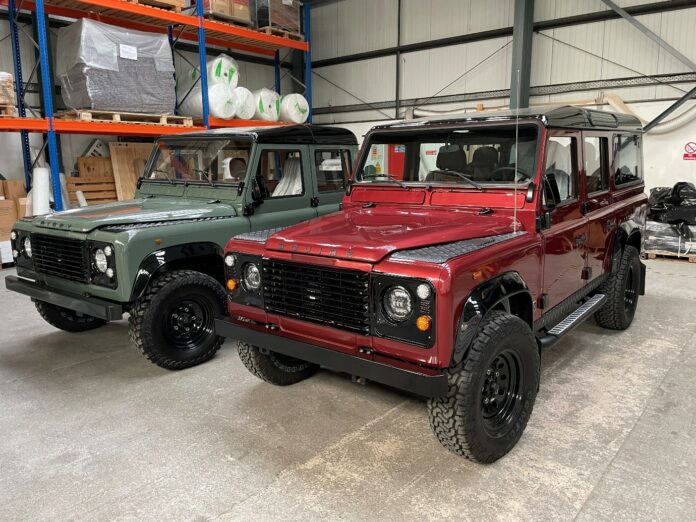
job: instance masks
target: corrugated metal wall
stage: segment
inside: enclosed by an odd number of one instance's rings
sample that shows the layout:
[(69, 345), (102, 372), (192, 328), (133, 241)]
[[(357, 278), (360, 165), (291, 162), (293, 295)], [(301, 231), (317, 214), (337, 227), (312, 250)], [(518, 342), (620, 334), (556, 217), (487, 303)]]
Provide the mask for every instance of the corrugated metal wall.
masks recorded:
[[(688, 72), (688, 68), (624, 20), (617, 19), (547, 30), (533, 36), (532, 87)], [(436, 94), (443, 95), (480, 93), (509, 89), (512, 45), (506, 46), (474, 71), (438, 93), (442, 89), (481, 60), (510, 41), (509, 36), (401, 54), (400, 99), (427, 98)], [(397, 45), (397, 0), (336, 0), (319, 3), (312, 8), (312, 52), (314, 61), (392, 47)], [(401, 45), (512, 27), (514, 0), (401, 0)], [(314, 80), (314, 106), (320, 109), (367, 103), (394, 101), (396, 90), (396, 65), (394, 55), (374, 59), (316, 68)], [(696, 4), (691, 8), (638, 16), (638, 20), (696, 62)], [(537, 22), (609, 10), (600, 0), (536, 0), (534, 17)], [(693, 86), (685, 83), (678, 86), (682, 91), (669, 86), (659, 85), (613, 88), (609, 89), (630, 102), (676, 98)], [(342, 112), (339, 108), (317, 116), (317, 122), (346, 122), (395, 118), (394, 108), (365, 109), (358, 112)], [(573, 99), (596, 98), (604, 88), (532, 97), (533, 104)], [(506, 105), (509, 99), (497, 97), (475, 101), (432, 105), (423, 108), (442, 110), (475, 106), (479, 101), (488, 106)], [(650, 3), (656, 0), (617, 0), (618, 5), (629, 7)]]

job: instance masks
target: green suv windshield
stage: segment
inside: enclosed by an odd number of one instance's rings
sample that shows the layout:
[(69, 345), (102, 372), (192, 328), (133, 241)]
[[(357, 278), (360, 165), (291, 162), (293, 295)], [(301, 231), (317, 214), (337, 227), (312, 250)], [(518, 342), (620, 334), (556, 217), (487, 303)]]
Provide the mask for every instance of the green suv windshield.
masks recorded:
[(252, 145), (251, 141), (224, 139), (189, 139), (183, 140), (164, 140), (157, 143), (155, 157), (150, 170), (146, 175), (146, 179), (165, 180), (172, 182), (190, 182), (213, 183), (217, 182), (237, 184), (244, 180), (249, 160), (250, 149)]
[(449, 129), (426, 129), (415, 126), (411, 129), (388, 130), (371, 134), (361, 166), (356, 172), (355, 180), (360, 183), (393, 183), (401, 185), (428, 184), (458, 185), (477, 188), (498, 185), (526, 184), (534, 177), (537, 151), (537, 127), (533, 125), (516, 125), (494, 126), (486, 125), (473, 128)]

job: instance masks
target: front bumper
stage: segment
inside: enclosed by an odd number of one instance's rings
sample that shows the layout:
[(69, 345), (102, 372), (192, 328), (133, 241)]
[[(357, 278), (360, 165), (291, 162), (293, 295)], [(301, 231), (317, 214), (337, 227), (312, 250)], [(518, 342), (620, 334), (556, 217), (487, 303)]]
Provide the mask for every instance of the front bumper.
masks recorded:
[(343, 372), (427, 397), (436, 397), (446, 394), (448, 386), (447, 377), (443, 374), (431, 375), (393, 366), (377, 361), (355, 356), (259, 330), (234, 323), (228, 318), (217, 318), (215, 322), (216, 332), (220, 335), (279, 353), (317, 364), (336, 371)]
[(6, 276), (5, 283), (7, 289), (29, 296), (34, 299), (52, 304), (78, 312), (109, 321), (121, 319), (123, 314), (123, 307), (119, 304), (92, 297), (87, 297), (66, 292), (57, 292), (49, 289), (37, 283), (14, 276)]

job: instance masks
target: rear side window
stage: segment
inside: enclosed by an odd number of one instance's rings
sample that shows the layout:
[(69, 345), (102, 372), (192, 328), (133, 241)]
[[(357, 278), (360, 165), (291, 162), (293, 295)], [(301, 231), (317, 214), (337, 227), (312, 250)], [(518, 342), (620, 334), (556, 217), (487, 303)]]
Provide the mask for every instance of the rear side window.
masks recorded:
[(617, 187), (625, 184), (642, 180), (642, 167), (640, 159), (640, 137), (633, 135), (628, 135), (618, 134), (614, 136), (613, 151), (613, 168), (614, 182)]
[(319, 193), (343, 191), (346, 187), (350, 176), (351, 168), (349, 150), (317, 150), (315, 153), (315, 165), (317, 176), (317, 184)]
[(591, 194), (604, 191), (608, 189), (608, 164), (607, 160), (608, 152), (608, 139), (603, 137), (584, 137), (584, 152), (586, 179), (587, 193)]

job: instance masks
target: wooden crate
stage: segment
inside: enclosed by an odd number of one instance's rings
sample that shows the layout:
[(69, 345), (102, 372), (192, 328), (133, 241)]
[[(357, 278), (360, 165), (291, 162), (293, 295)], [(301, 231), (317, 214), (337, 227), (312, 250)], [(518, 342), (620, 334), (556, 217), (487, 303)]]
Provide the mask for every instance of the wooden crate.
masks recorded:
[(696, 263), (696, 252), (689, 253), (683, 254), (677, 254), (673, 252), (658, 250), (652, 250), (650, 251), (646, 251), (645, 253), (648, 259), (655, 259), (659, 257), (665, 258), (680, 259), (686, 259), (690, 263)]
[(146, 163), (149, 157), (153, 147), (153, 143), (127, 143), (111, 142), (109, 146), (116, 189), (118, 200), (128, 200), (134, 197), (138, 177), (142, 175)]
[(0, 117), (14, 117), (15, 115), (15, 109), (14, 105), (10, 104), (0, 104)]
[(193, 119), (188, 116), (183, 116), (167, 114), (152, 114), (93, 110), (82, 109), (78, 110), (61, 111), (54, 116), (59, 119), (74, 121), (97, 122), (145, 124), (169, 126), (189, 127), (193, 127)]
[(81, 177), (71, 177), (67, 178), (67, 189), (71, 203), (78, 204), (76, 192), (82, 191), (89, 205), (117, 201), (116, 185), (113, 179), (110, 180), (98, 177)]
[(110, 157), (90, 157), (87, 156), (78, 158), (78, 171), (81, 178), (96, 178), (114, 181), (112, 162)]

